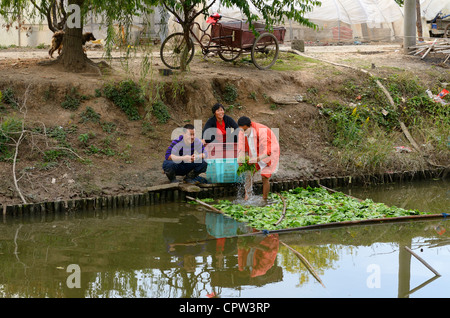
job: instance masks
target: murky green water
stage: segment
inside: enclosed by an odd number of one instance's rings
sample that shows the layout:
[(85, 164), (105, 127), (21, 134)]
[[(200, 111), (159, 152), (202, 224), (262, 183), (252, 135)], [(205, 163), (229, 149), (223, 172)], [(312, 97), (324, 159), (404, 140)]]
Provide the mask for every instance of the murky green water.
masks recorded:
[[(121, 210), (93, 212), (83, 214), (19, 220), (6, 219), (0, 226), (0, 297), (134, 297), (168, 298), (183, 297), (205, 298), (213, 296), (224, 297), (268, 298), (289, 297), (450, 297), (450, 223), (444, 218), (431, 221), (365, 226), (357, 226), (316, 231), (306, 231), (265, 236), (225, 238), (249, 231), (245, 226), (191, 204), (168, 204), (159, 206)], [(436, 276), (403, 247), (409, 246), (442, 276)], [(324, 285), (320, 284), (288, 245), (305, 257)], [(448, 184), (444, 184), (447, 188), (439, 186), (433, 197), (441, 195), (448, 210)], [(414, 196), (430, 197), (422, 188)], [(394, 196), (392, 188), (381, 197)], [(437, 203), (438, 212), (442, 212), (441, 203)], [(402, 187), (401, 193), (411, 191)], [(400, 202), (409, 197), (405, 193)], [(353, 188), (351, 194), (357, 196)]]
[(450, 182), (448, 179), (444, 180), (429, 180), (382, 185), (366, 187), (359, 187), (343, 189), (338, 189), (360, 199), (370, 198), (377, 202), (382, 202), (391, 206), (395, 206), (407, 209), (416, 209), (424, 212), (437, 213), (450, 213)]

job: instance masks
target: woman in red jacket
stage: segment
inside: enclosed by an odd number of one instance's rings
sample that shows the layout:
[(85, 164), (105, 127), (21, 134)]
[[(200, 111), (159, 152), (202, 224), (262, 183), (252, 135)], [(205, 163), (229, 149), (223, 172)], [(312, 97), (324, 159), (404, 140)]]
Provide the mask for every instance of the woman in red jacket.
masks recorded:
[[(263, 199), (267, 200), (270, 188), (270, 184), (269, 180), (273, 174), (277, 171), (278, 167), (280, 153), (280, 149), (277, 136), (275, 134), (271, 129), (264, 125), (251, 121), (250, 118), (244, 116), (238, 119), (238, 125), (240, 129), (238, 145), (238, 162), (242, 165), (244, 157), (249, 156), (249, 163), (255, 164), (257, 171), (261, 170), (262, 181), (263, 185)], [(245, 199), (248, 199), (247, 186), (246, 189)]]
[(225, 109), (223, 105), (217, 102), (212, 108), (213, 116), (206, 122), (202, 132), (203, 139), (202, 142), (207, 148), (208, 154), (210, 155), (209, 159), (220, 158), (234, 158), (237, 151), (235, 145), (237, 142), (237, 134), (238, 126), (233, 118), (225, 114)]

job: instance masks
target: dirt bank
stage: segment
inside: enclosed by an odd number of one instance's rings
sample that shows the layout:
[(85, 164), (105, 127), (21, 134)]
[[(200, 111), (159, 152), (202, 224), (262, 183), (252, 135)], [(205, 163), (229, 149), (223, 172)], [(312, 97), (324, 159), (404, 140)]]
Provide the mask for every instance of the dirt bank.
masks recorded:
[[(17, 105), (4, 102), (0, 109), (2, 121), (13, 118), (25, 121), (24, 139), (20, 142), (15, 168), (14, 163), (15, 142), (20, 134), (12, 135), (3, 151), (0, 167), (0, 204), (21, 203), (13, 175), (16, 175), (17, 184), (27, 202), (39, 202), (62, 199), (144, 191), (149, 186), (168, 183), (161, 167), (164, 154), (174, 129), (199, 119), (203, 124), (211, 115), (211, 107), (218, 99), (226, 105), (228, 114), (236, 119), (243, 115), (280, 131), (281, 158), (279, 171), (274, 178), (280, 179), (294, 177), (308, 178), (347, 174), (356, 172), (336, 160), (332, 145), (333, 133), (321, 105), (315, 103), (318, 97), (349, 104), (357, 101), (357, 97), (342, 96), (342, 87), (350, 78), (356, 83), (364, 81), (367, 76), (352, 70), (309, 59), (298, 60), (286, 55), (274, 70), (260, 71), (244, 60), (236, 64), (226, 63), (214, 57), (204, 59), (197, 54), (187, 74), (175, 73), (171, 76), (163, 76), (157, 71), (164, 67), (156, 55), (150, 58), (145, 83), (147, 102), (138, 108), (141, 120), (130, 120), (120, 108), (105, 96), (103, 89), (106, 85), (130, 78), (137, 82), (143, 78), (140, 74), (142, 58), (133, 58), (127, 63), (118, 58), (112, 60), (111, 69), (100, 74), (70, 74), (50, 66), (41, 66), (37, 63), (45, 58), (46, 50), (16, 50), (0, 50), (0, 89), (4, 97), (6, 89), (12, 92)], [(388, 45), (361, 49), (348, 47), (352, 50), (306, 50), (306, 54), (323, 59), (364, 68), (381, 77), (406, 71), (419, 77), (424, 83), (434, 87), (439, 83), (450, 82), (449, 71), (433, 60), (425, 61), (401, 53), (400, 47)], [(410, 168), (417, 169), (426, 168), (427, 162), (415, 152), (401, 154), (406, 160), (391, 160), (389, 164), (382, 167), (386, 172)], [(167, 109), (171, 117), (165, 122), (151, 111), (150, 100), (158, 96)], [(400, 131), (397, 135), (399, 146), (410, 146)], [(101, 51), (88, 51), (88, 56), (100, 62)], [(434, 159), (440, 165), (449, 165), (440, 152)], [(401, 156), (392, 149), (393, 156)], [(427, 154), (433, 156), (433, 149)]]

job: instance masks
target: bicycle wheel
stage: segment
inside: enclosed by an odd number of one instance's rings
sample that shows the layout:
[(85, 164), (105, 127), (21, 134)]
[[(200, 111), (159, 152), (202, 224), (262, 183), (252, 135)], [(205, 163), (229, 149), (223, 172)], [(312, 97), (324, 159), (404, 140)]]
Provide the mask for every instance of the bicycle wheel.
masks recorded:
[(231, 62), (235, 60), (240, 56), (241, 52), (241, 50), (236, 48), (225, 46), (220, 46), (220, 48), (218, 52), (219, 57), (223, 60), (227, 62)]
[(188, 50), (187, 54), (187, 58), (186, 65), (190, 63), (194, 55), (194, 45), (192, 39), (189, 39), (189, 47), (187, 47), (185, 39), (183, 33), (173, 33), (167, 37), (161, 45), (160, 54), (162, 62), (168, 67), (172, 69), (179, 69), (181, 65), (181, 61), (183, 54), (184, 50)]
[(259, 69), (263, 70), (268, 69), (273, 66), (276, 61), (278, 57), (279, 51), (279, 46), (277, 38), (273, 34), (269, 33), (264, 33), (256, 38), (251, 51), (251, 56), (253, 64)]

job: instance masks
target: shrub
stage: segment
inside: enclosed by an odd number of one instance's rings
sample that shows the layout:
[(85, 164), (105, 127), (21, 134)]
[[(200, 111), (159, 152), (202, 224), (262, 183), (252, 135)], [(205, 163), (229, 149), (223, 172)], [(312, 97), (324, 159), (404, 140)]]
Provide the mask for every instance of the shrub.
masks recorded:
[(89, 105), (83, 113), (81, 113), (81, 122), (85, 123), (86, 122), (91, 121), (95, 123), (99, 123), (101, 115), (93, 110)]
[(80, 96), (75, 87), (72, 87), (70, 93), (65, 95), (65, 99), (61, 104), (62, 108), (69, 110), (77, 110), (79, 107), (83, 98), (84, 97)]
[(0, 125), (0, 160), (5, 160), (10, 159), (11, 155), (8, 144), (12, 143), (11, 142), (11, 138), (16, 137), (22, 129), (22, 121), (13, 117), (5, 117)]
[(234, 85), (230, 84), (226, 84), (223, 94), (223, 100), (228, 103), (230, 104), (234, 102), (237, 99), (238, 95), (238, 91), (236, 87)]
[(168, 110), (166, 105), (160, 100), (158, 100), (154, 102), (152, 106), (152, 113), (157, 119), (159, 123), (167, 123), (167, 122), (171, 117)]
[(111, 84), (106, 85), (103, 90), (104, 95), (123, 111), (124, 111), (127, 116), (129, 120), (140, 120), (141, 117), (138, 111), (138, 107), (144, 104), (145, 100), (144, 95), (141, 88), (134, 82), (130, 80), (125, 80), (115, 85)]
[(18, 107), (14, 92), (12, 88), (8, 88), (3, 92), (2, 97), (0, 100), (0, 105), (2, 101), (6, 104), (9, 104), (11, 107), (16, 108)]

